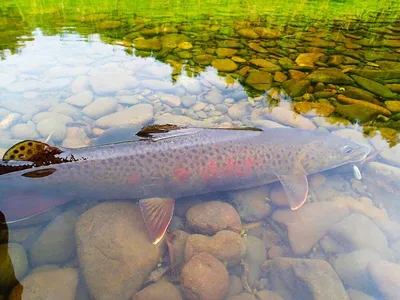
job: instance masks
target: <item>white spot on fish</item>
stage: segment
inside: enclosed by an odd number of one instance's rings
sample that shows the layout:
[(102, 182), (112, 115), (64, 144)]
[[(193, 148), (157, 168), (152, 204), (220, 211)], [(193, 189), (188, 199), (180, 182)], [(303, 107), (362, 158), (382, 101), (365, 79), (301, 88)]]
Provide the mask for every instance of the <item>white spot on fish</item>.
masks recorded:
[(360, 170), (359, 169), (356, 165), (353, 165), (353, 174), (355, 179), (360, 180), (362, 179), (362, 175)]

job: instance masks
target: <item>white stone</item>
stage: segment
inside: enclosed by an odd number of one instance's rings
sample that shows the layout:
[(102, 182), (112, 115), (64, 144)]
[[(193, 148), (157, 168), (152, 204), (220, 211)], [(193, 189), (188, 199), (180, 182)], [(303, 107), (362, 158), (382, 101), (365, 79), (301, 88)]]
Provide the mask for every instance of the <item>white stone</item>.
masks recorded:
[(72, 82), (71, 87), (71, 91), (73, 94), (77, 94), (78, 93), (83, 92), (89, 89), (89, 77), (84, 75), (78, 77)]
[(228, 116), (233, 119), (236, 120), (241, 120), (250, 114), (251, 107), (250, 103), (246, 102), (239, 102), (241, 103), (234, 104), (228, 108)]
[(145, 98), (141, 95), (122, 95), (124, 96), (119, 96), (117, 97), (118, 101), (118, 103), (123, 104), (128, 104), (130, 105), (137, 104)]
[(99, 98), (95, 100), (90, 104), (83, 109), (82, 112), (85, 115), (93, 119), (97, 119), (106, 115), (116, 112), (117, 106), (117, 100), (113, 98), (102, 97), (104, 98)]
[(286, 109), (282, 107), (275, 107), (273, 108), (265, 108), (264, 111), (264, 116), (277, 122), (286, 125), (298, 128), (306, 129), (310, 129), (313, 130), (317, 128), (315, 124), (313, 122), (306, 118), (290, 110)]
[(16, 76), (12, 75), (13, 74), (8, 74), (0, 73), (0, 88), (1, 88), (5, 87), (9, 85), (16, 80)]
[(92, 88), (95, 93), (99, 95), (107, 95), (115, 93), (120, 90), (127, 89), (133, 89), (137, 87), (139, 83), (135, 78), (126, 74), (112, 73), (100, 73), (95, 76), (91, 76), (89, 80)]
[(80, 107), (84, 107), (90, 104), (93, 100), (93, 93), (90, 91), (85, 91), (73, 95), (64, 101), (72, 105)]
[(49, 110), (51, 112), (59, 113), (70, 117), (74, 119), (75, 120), (80, 119), (81, 115), (81, 111), (77, 108), (67, 103), (59, 103), (57, 104), (52, 106)]
[(285, 126), (276, 122), (269, 120), (263, 120), (259, 119), (261, 120), (254, 120), (252, 121), (253, 123), (256, 127), (273, 128), (287, 128), (287, 126)]
[(174, 95), (169, 94), (165, 94), (160, 97), (160, 100), (164, 103), (172, 107), (177, 107), (181, 105), (181, 99), (178, 97)]
[(29, 139), (36, 139), (40, 136), (39, 135), (35, 128), (25, 123), (26, 124), (17, 124), (11, 128), (11, 134), (12, 138), (24, 140)]
[(152, 105), (148, 104), (138, 104), (124, 110), (120, 112), (117, 112), (101, 118), (96, 121), (96, 125), (101, 128), (105, 128), (127, 124), (138, 124), (142, 125), (150, 122), (153, 118), (153, 109)]
[(67, 129), (64, 122), (58, 120), (53, 118), (49, 118), (51, 119), (45, 119), (41, 121), (37, 124), (37, 130), (43, 138), (47, 138), (51, 133), (51, 139), (56, 142), (60, 142), (65, 138), (67, 131)]
[(61, 123), (65, 124), (66, 123), (71, 122), (74, 120), (72, 118), (63, 114), (55, 112), (42, 112), (37, 114), (32, 118), (32, 120), (33, 122), (38, 123), (46, 119), (54, 119)]
[(147, 80), (145, 80), (141, 81), (141, 86), (145, 88), (149, 89), (153, 91), (174, 92), (175, 88), (173, 84), (174, 83), (164, 81), (149, 79)]

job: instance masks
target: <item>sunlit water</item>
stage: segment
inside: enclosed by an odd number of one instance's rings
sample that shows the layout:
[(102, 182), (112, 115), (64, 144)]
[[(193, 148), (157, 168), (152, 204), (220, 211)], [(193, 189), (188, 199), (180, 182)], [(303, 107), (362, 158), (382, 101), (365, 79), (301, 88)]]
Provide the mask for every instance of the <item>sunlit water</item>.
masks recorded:
[(398, 132), (400, 128), (400, 26), (398, 19), (399, 3), (339, 2), (263, 3), (204, 2), (168, 3), (160, 2), (127, 4), (110, 1), (95, 1), (87, 6), (73, 1), (59, 2), (4, 1), (0, 8), (0, 154), (4, 154), (9, 147), (25, 139), (44, 141), (56, 146), (75, 148), (139, 139), (135, 134), (144, 125), (171, 124), (204, 127), (292, 127), (327, 131), (369, 145), (372, 155), (355, 169), (350, 166), (310, 176), (308, 201), (297, 211), (290, 211), (282, 187), (277, 183), (245, 191), (198, 196), (179, 200), (166, 239), (157, 246), (150, 244), (138, 207), (134, 201), (124, 203), (101, 200), (101, 204), (78, 199), (52, 214), (57, 217), (49, 222), (22, 228), (12, 227), (2, 230), (0, 250), (0, 298), (18, 299), (36, 294), (41, 299), (168, 299), (219, 299), (398, 299), (400, 295), (400, 226), (399, 221), (400, 153)]

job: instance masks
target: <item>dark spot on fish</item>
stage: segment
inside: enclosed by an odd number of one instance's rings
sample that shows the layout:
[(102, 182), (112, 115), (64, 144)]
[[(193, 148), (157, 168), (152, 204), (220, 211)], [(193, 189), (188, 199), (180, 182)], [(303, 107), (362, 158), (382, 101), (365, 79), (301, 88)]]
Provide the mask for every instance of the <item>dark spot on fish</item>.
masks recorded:
[(279, 159), (281, 157), (280, 154), (277, 154), (277, 159)]
[(156, 156), (158, 155), (154, 154), (153, 153), (152, 158), (156, 159), (158, 157)]
[(15, 159), (15, 155), (11, 155), (10, 157), (13, 161)]
[(30, 149), (28, 151), (27, 149), (27, 154), (30, 155), (34, 152)]
[(28, 146), (33, 146), (33, 143), (32, 142), (28, 142)]
[(197, 153), (197, 150), (195, 149), (190, 150), (194, 153)]
[(20, 151), (16, 149), (12, 152), (15, 154), (18, 154), (19, 152)]
[(140, 157), (142, 159), (146, 158), (145, 157), (145, 155), (141, 154)]
[(270, 159), (270, 154), (267, 154), (267, 158)]
[(281, 165), (281, 160), (278, 160), (278, 164)]
[(25, 146), (21, 146), (20, 149), (22, 151), (26, 150), (25, 149)]
[(151, 158), (147, 158), (147, 162), (150, 163), (152, 163), (152, 159)]

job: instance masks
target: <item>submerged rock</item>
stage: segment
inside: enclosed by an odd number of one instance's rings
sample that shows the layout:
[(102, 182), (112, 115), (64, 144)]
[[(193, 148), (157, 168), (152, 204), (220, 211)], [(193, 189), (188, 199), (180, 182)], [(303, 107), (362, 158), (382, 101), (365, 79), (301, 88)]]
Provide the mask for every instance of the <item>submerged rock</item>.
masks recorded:
[(182, 298), (179, 290), (176, 286), (169, 282), (165, 280), (161, 280), (157, 282), (146, 287), (137, 293), (132, 299), (139, 300), (181, 300)]
[(307, 79), (314, 83), (322, 82), (323, 83), (344, 84), (351, 84), (354, 82), (353, 81), (350, 77), (338, 70), (326, 69), (322, 70), (317, 70), (313, 72), (305, 78)]
[(285, 299), (290, 300), (303, 299), (326, 300), (338, 300), (349, 299), (341, 281), (338, 276), (329, 263), (322, 260), (301, 259), (293, 258), (275, 258), (266, 262), (263, 266), (263, 270), (268, 273), (268, 277), (270, 281), (273, 290), (279, 293)]
[(190, 300), (222, 300), (227, 296), (229, 287), (229, 275), (224, 265), (217, 259), (207, 253), (201, 253), (192, 257), (185, 265), (181, 273), (181, 283), (184, 295)]
[(305, 204), (302, 209), (297, 211), (285, 210), (277, 210), (272, 216), (273, 220), (286, 225), (288, 229), (288, 238), (293, 251), (297, 255), (302, 255), (307, 254), (318, 240), (323, 236), (324, 236), (330, 227), (344, 218), (349, 214), (349, 210), (346, 206), (332, 202), (319, 202), (317, 203), (313, 203)]
[(298, 128), (308, 129), (312, 130), (317, 128), (313, 122), (306, 118), (292, 111), (282, 107), (276, 107), (272, 108), (265, 108), (263, 111), (265, 117), (273, 120), (277, 122), (282, 124), (287, 125)]
[(379, 113), (379, 112), (369, 107), (358, 104), (349, 104), (347, 105), (337, 105), (336, 108), (336, 112), (341, 115), (351, 120), (352, 121), (358, 121), (362, 123), (369, 121), (375, 118)]
[(298, 97), (304, 95), (307, 91), (307, 90), (310, 85), (310, 81), (305, 79), (301, 79), (299, 80), (295, 79), (291, 79), (284, 82), (283, 81), (282, 88), (292, 97)]
[(114, 126), (118, 126), (130, 124), (143, 125), (149, 122), (153, 119), (153, 109), (152, 105), (148, 104), (137, 104), (126, 109), (120, 112), (116, 112), (106, 116), (99, 118), (95, 123), (98, 127), (102, 128), (106, 128)]
[(118, 298), (127, 299), (132, 297), (138, 290), (164, 253), (164, 242), (154, 245), (150, 242), (140, 209), (136, 204), (125, 202), (106, 202), (95, 207), (82, 214), (76, 225), (77, 250), (81, 268), (92, 297), (98, 299), (114, 299)]
[(351, 75), (351, 77), (355, 80), (358, 85), (367, 90), (377, 95), (390, 99), (394, 99), (398, 96), (396, 94), (392, 92), (389, 88), (377, 82), (370, 79), (355, 75)]
[(38, 299), (49, 300), (55, 299), (64, 300), (75, 300), (76, 291), (78, 283), (78, 273), (77, 269), (67, 268), (59, 270), (32, 274), (23, 279), (17, 286), (15, 286), (8, 298), (10, 300), (17, 300), (21, 299), (32, 300)]
[(196, 205), (192, 207), (187, 211), (186, 216), (187, 225), (194, 231), (200, 233), (205, 234), (212, 235), (222, 230), (230, 230), (239, 233), (242, 227), (240, 218), (236, 210), (229, 204), (224, 202), (216, 201), (211, 201)]
[(268, 188), (265, 186), (258, 188), (254, 188), (233, 192), (231, 194), (232, 202), (239, 214), (242, 220), (250, 222), (255, 221), (261, 220), (267, 216), (271, 213), (271, 207), (268, 202)]
[(239, 264), (246, 252), (246, 246), (239, 234), (231, 231), (224, 230), (217, 232), (214, 236), (210, 237), (203, 235), (197, 234), (191, 235), (187, 238), (185, 246), (185, 260), (188, 261), (195, 255), (202, 252), (205, 252), (210, 254), (224, 263), (227, 263), (228, 266)]
[(261, 71), (254, 71), (250, 72), (245, 81), (246, 84), (258, 90), (267, 90), (271, 87), (272, 79), (273, 79), (271, 74), (267, 72)]
[(376, 286), (385, 299), (391, 300), (395, 300), (399, 298), (400, 292), (400, 265), (396, 264), (386, 261), (374, 261), (369, 263), (368, 267), (368, 271), (374, 282)]

